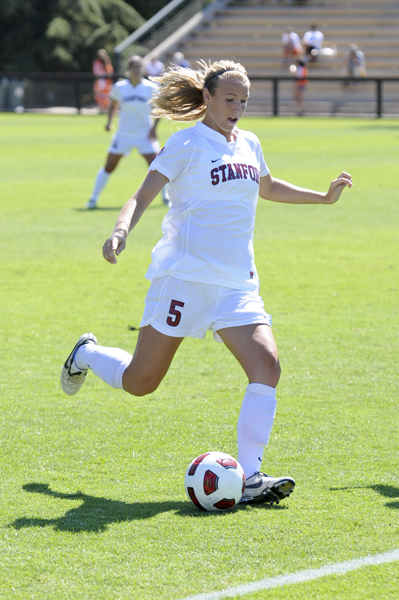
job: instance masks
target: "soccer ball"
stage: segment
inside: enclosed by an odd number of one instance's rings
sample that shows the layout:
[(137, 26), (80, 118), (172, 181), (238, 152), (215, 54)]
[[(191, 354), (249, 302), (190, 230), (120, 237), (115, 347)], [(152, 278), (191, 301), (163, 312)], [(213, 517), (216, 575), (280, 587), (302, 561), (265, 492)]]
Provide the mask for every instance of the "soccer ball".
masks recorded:
[(227, 454), (222, 452), (208, 452), (199, 456), (192, 461), (187, 470), (185, 477), (185, 486), (186, 492), (189, 498), (198, 509), (209, 511), (225, 511), (230, 509), (237, 505), (241, 498), (245, 488), (245, 478), (243, 470), (240, 464), (234, 458)]

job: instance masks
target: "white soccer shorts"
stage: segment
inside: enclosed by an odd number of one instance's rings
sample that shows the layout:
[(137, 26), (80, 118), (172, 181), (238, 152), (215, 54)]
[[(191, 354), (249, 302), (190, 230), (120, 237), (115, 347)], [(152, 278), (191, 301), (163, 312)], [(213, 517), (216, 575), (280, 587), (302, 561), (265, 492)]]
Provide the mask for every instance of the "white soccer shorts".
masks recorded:
[(146, 136), (137, 137), (127, 136), (118, 131), (112, 137), (111, 143), (108, 149), (108, 153), (120, 155), (128, 156), (133, 148), (137, 148), (138, 152), (143, 155), (148, 154), (158, 154), (160, 147), (158, 140), (151, 140)]
[(153, 280), (146, 296), (144, 313), (140, 327), (150, 325), (159, 332), (172, 337), (193, 337), (203, 339), (206, 334), (207, 330), (211, 330), (216, 341), (223, 342), (216, 332), (225, 328), (259, 323), (271, 326), (272, 322), (271, 316), (265, 312), (263, 300), (256, 291), (247, 291), (237, 290), (221, 286), (187, 281), (170, 276), (164, 276)]

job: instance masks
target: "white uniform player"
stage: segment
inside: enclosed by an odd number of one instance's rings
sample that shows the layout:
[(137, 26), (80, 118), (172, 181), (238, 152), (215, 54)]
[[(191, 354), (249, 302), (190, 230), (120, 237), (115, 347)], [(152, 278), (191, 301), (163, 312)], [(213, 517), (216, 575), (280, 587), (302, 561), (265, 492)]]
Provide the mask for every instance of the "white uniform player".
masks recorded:
[(202, 62), (202, 70), (172, 69), (161, 76), (159, 89), (154, 100), (158, 116), (180, 120), (202, 120), (193, 127), (174, 133), (152, 163), (143, 184), (122, 209), (112, 233), (103, 246), (103, 257), (113, 265), (126, 245), (126, 240), (144, 212), (165, 184), (169, 183), (172, 205), (162, 224), (163, 236), (153, 250), (147, 277), (152, 280), (134, 355), (121, 349), (99, 346), (93, 333), (83, 334), (66, 360), (61, 375), (62, 388), (71, 396), (81, 388), (89, 369), (110, 385), (136, 396), (143, 396), (154, 391), (165, 376), (176, 352), (185, 336), (203, 337), (208, 329), (220, 338), (242, 367), (248, 378), (237, 426), (238, 459), (247, 478), (243, 502), (278, 502), (290, 495), (296, 484), (291, 477), (272, 477), (260, 472), (263, 453), (269, 440), (276, 408), (276, 388), (280, 375), (277, 349), (271, 328), (270, 316), (265, 313), (258, 291), (258, 280), (253, 251), (253, 233), (258, 196), (277, 202), (300, 204), (331, 204), (337, 201), (344, 187), (351, 184), (351, 176), (344, 172), (332, 182), (326, 194), (300, 188), (270, 176), (259, 141), (255, 135), (237, 129), (237, 123), (244, 112), (249, 95), (250, 84), (244, 67), (231, 61), (220, 61), (209, 66)]
[[(107, 131), (111, 130), (113, 116), (119, 106), (119, 123), (117, 133), (112, 137), (105, 166), (99, 169), (91, 195), (86, 207), (90, 209), (97, 208), (99, 196), (108, 182), (110, 174), (115, 170), (121, 158), (128, 155), (134, 147), (150, 165), (160, 148), (156, 135), (156, 127), (158, 119), (154, 121), (151, 116), (151, 98), (158, 86), (153, 82), (144, 79), (142, 75), (143, 62), (140, 56), (133, 56), (128, 60), (129, 78), (115, 83), (110, 93), (111, 104), (109, 108), (108, 121), (105, 127)], [(162, 192), (164, 203), (169, 206), (169, 200), (165, 188)]]
[(116, 133), (113, 137), (108, 152), (115, 154), (122, 154), (126, 157), (134, 147), (141, 153), (140, 154), (144, 155), (158, 152), (160, 148), (158, 141), (154, 139), (149, 139), (149, 133), (153, 125), (153, 120), (151, 116), (151, 106), (149, 103), (153, 94), (157, 87), (155, 83), (143, 78), (135, 87), (128, 79), (116, 82), (113, 87), (110, 93), (110, 99), (118, 103), (120, 111), (118, 129)]
[[(235, 142), (228, 143), (223, 135), (200, 122), (193, 127), (173, 134), (150, 167), (167, 177), (170, 183), (168, 187), (172, 206), (162, 223), (163, 237), (152, 251), (152, 262), (145, 277), (154, 281), (147, 296), (146, 307), (141, 326), (151, 325), (163, 333), (176, 337), (188, 335), (203, 338), (208, 328), (212, 330), (216, 339), (220, 341), (217, 330), (238, 322), (242, 325), (253, 323), (271, 323), (271, 317), (264, 312), (262, 299), (258, 297), (259, 283), (253, 252), (253, 233), (260, 178), (268, 174), (260, 143), (255, 134), (235, 129)], [(173, 299), (184, 303), (183, 318), (166, 320)], [(246, 293), (237, 295), (248, 309), (230, 319), (234, 311), (227, 298), (234, 304), (236, 297), (230, 290)], [(208, 285), (205, 293), (201, 292), (202, 286), (183, 285), (181, 280)], [(204, 298), (199, 308), (198, 297)]]

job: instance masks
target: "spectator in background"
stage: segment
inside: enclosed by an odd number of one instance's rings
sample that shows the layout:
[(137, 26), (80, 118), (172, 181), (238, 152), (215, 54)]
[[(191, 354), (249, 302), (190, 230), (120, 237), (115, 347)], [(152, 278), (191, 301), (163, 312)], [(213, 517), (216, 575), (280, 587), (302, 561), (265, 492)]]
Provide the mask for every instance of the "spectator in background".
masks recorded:
[(311, 63), (316, 61), (322, 47), (324, 39), (323, 33), (317, 29), (317, 25), (313, 23), (310, 27), (310, 30), (305, 33), (302, 40), (308, 60)]
[(184, 54), (181, 52), (176, 52), (173, 54), (172, 61), (173, 66), (177, 66), (185, 68), (190, 68), (190, 62), (186, 60)]
[(307, 86), (308, 82), (307, 78), (308, 74), (306, 63), (303, 59), (298, 59), (295, 64), (290, 67), (291, 72), (295, 74), (296, 78), (294, 90), (294, 99), (297, 104), (298, 108), (297, 116), (303, 116), (305, 107), (304, 102), (304, 92)]
[(293, 60), (297, 59), (298, 57), (302, 56), (303, 52), (300, 39), (297, 33), (295, 33), (292, 27), (288, 26), (282, 36), (283, 54), (283, 64), (289, 64)]
[(145, 65), (145, 76), (151, 77), (152, 76), (157, 76), (161, 74), (164, 69), (164, 63), (163, 63), (159, 60), (157, 55), (153, 55), (151, 59)]
[[(345, 57), (344, 64), (347, 68), (348, 74), (349, 79), (358, 82), (359, 79), (366, 76), (366, 66), (365, 57), (364, 53), (360, 50), (356, 44), (350, 44), (348, 51)], [(345, 82), (345, 86), (349, 84), (349, 82)]]
[(96, 59), (94, 60), (92, 70), (94, 75), (101, 77), (94, 81), (93, 89), (94, 99), (101, 112), (105, 112), (108, 108), (110, 103), (109, 94), (113, 84), (113, 80), (108, 78), (103, 78), (101, 76), (115, 73), (114, 72), (110, 57), (105, 49), (98, 50)]

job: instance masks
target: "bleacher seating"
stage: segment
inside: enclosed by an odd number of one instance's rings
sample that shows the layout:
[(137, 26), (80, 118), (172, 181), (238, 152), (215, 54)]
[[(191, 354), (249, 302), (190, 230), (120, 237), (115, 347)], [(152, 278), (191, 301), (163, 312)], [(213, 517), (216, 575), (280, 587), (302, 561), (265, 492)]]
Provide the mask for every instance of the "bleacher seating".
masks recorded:
[[(182, 39), (163, 58), (168, 60), (174, 51), (180, 50), (193, 65), (198, 59), (212, 60), (227, 58), (241, 62), (245, 65), (250, 75), (281, 75), (288, 74), (287, 66), (282, 65), (281, 35), (288, 24), (302, 37), (312, 23), (316, 23), (325, 36), (324, 46), (337, 48), (337, 57), (321, 60), (310, 66), (310, 75), (333, 76), (344, 76), (346, 72), (343, 63), (349, 44), (356, 43), (365, 54), (367, 67), (367, 76), (372, 77), (399, 77), (399, 2), (392, 0), (311, 0), (301, 2), (282, 0), (231, 0), (227, 2), (222, 2), (210, 20), (206, 20)], [(340, 87), (335, 83), (315, 83), (311, 84), (314, 98), (321, 102), (330, 100), (326, 113), (341, 113), (346, 101), (341, 99), (348, 96), (349, 90), (340, 90), (335, 99), (331, 97), (331, 90)], [(261, 99), (269, 102), (270, 83), (254, 85), (252, 110), (262, 112)], [(399, 96), (399, 83), (384, 84), (384, 98)], [(364, 82), (361, 87), (374, 102), (375, 86)], [(396, 112), (392, 103), (391, 109)]]

